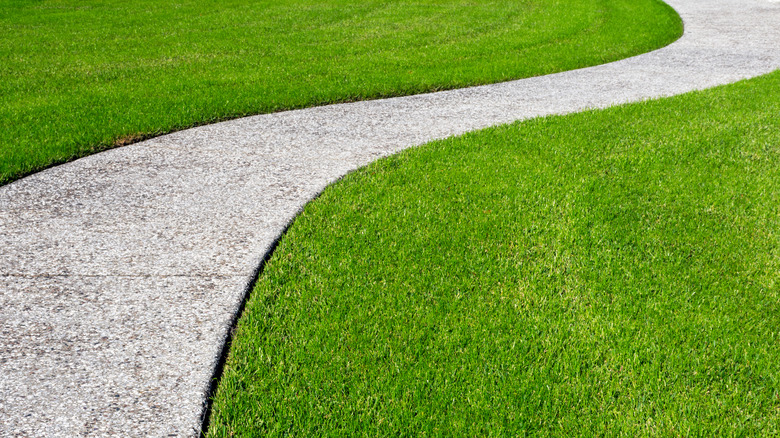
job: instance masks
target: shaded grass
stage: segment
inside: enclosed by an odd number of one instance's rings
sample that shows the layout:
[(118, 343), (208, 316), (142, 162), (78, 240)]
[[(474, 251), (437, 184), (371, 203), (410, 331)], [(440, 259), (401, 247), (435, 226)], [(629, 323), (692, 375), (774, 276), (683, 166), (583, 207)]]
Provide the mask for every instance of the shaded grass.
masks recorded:
[(780, 432), (780, 123), (780, 71), (767, 76), (703, 92), (579, 114), (541, 118), (438, 141), (377, 162), (344, 177), (306, 207), (280, 243), (254, 289), (238, 327), (213, 408), (209, 436), (397, 436), (777, 436)]
[(682, 23), (672, 9), (657, 0), (493, 0), (474, 2), (459, 0), (394, 1), (362, 0), (209, 1), (205, 0), (158, 1), (146, 0), (2, 0), (0, 8), (0, 184), (49, 165), (150, 136), (224, 119), (328, 103), (417, 93), (550, 73), (611, 61), (666, 45), (681, 35)]

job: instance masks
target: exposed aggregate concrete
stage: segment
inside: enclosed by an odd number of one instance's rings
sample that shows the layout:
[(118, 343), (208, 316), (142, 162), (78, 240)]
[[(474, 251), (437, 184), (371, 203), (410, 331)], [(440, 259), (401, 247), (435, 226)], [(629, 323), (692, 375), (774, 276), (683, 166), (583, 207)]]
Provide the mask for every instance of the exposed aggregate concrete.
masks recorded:
[(666, 48), (606, 65), (507, 83), (401, 98), (337, 105), (245, 118), (175, 133), (77, 160), (0, 187), (0, 436), (197, 436), (211, 377), (232, 319), (259, 264), (273, 242), (305, 204), (330, 183), (351, 170), (408, 147), (489, 126), (542, 115), (564, 113), (701, 89), (759, 75), (780, 68), (780, 3), (776, 0), (668, 0), (685, 21), (685, 36)]

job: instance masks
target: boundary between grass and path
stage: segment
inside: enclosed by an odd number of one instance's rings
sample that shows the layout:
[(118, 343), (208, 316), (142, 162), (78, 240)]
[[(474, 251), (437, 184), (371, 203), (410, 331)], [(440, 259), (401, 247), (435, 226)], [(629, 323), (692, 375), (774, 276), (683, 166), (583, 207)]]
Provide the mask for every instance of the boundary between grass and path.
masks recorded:
[[(203, 411), (201, 415), (201, 424), (199, 434), (201, 436), (206, 436), (210, 424), (213, 405), (213, 401), (222, 378), (225, 366), (232, 346), (237, 325), (244, 313), (247, 303), (251, 297), (252, 292), (263, 273), (267, 264), (272, 257), (279, 244), (295, 221), (295, 218), (287, 224), (282, 232), (273, 241), (270, 247), (263, 257), (252, 278), (247, 284), (239, 305), (228, 327), (225, 338), (210, 380), (210, 384), (206, 394)], [(296, 219), (302, 212), (302, 210), (296, 214)]]

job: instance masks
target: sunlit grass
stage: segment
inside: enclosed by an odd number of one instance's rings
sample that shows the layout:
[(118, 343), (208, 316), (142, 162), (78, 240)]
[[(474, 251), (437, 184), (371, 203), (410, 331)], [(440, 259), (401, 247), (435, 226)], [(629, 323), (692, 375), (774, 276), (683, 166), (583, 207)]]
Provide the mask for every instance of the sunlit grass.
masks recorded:
[(241, 318), (214, 405), (209, 436), (610, 436), (777, 436), (780, 432), (780, 121), (780, 72), (768, 76), (704, 92), (598, 111), (526, 121), (429, 144), (368, 165), (325, 190), (296, 220), (264, 269)]

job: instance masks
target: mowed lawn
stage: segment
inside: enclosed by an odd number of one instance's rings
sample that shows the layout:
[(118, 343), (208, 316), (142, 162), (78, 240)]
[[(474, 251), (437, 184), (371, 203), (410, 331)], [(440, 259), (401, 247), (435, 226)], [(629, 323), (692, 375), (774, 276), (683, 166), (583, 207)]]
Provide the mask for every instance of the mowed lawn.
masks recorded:
[(261, 274), (238, 326), (213, 407), (209, 436), (668, 436), (727, 437), (780, 436), (780, 112), (780, 72), (749, 81), (667, 99), (576, 114), (536, 119), (432, 143), (377, 162), (344, 177), (307, 206), (287, 232)]
[(162, 133), (241, 116), (330, 103), (416, 93), (507, 80), (597, 64), (644, 52), (672, 42), (683, 32), (678, 15), (659, 0), (423, 0), (228, 0), (218, 1), (196, 0), (1, 0), (0, 5), (0, 185), (50, 165)]

